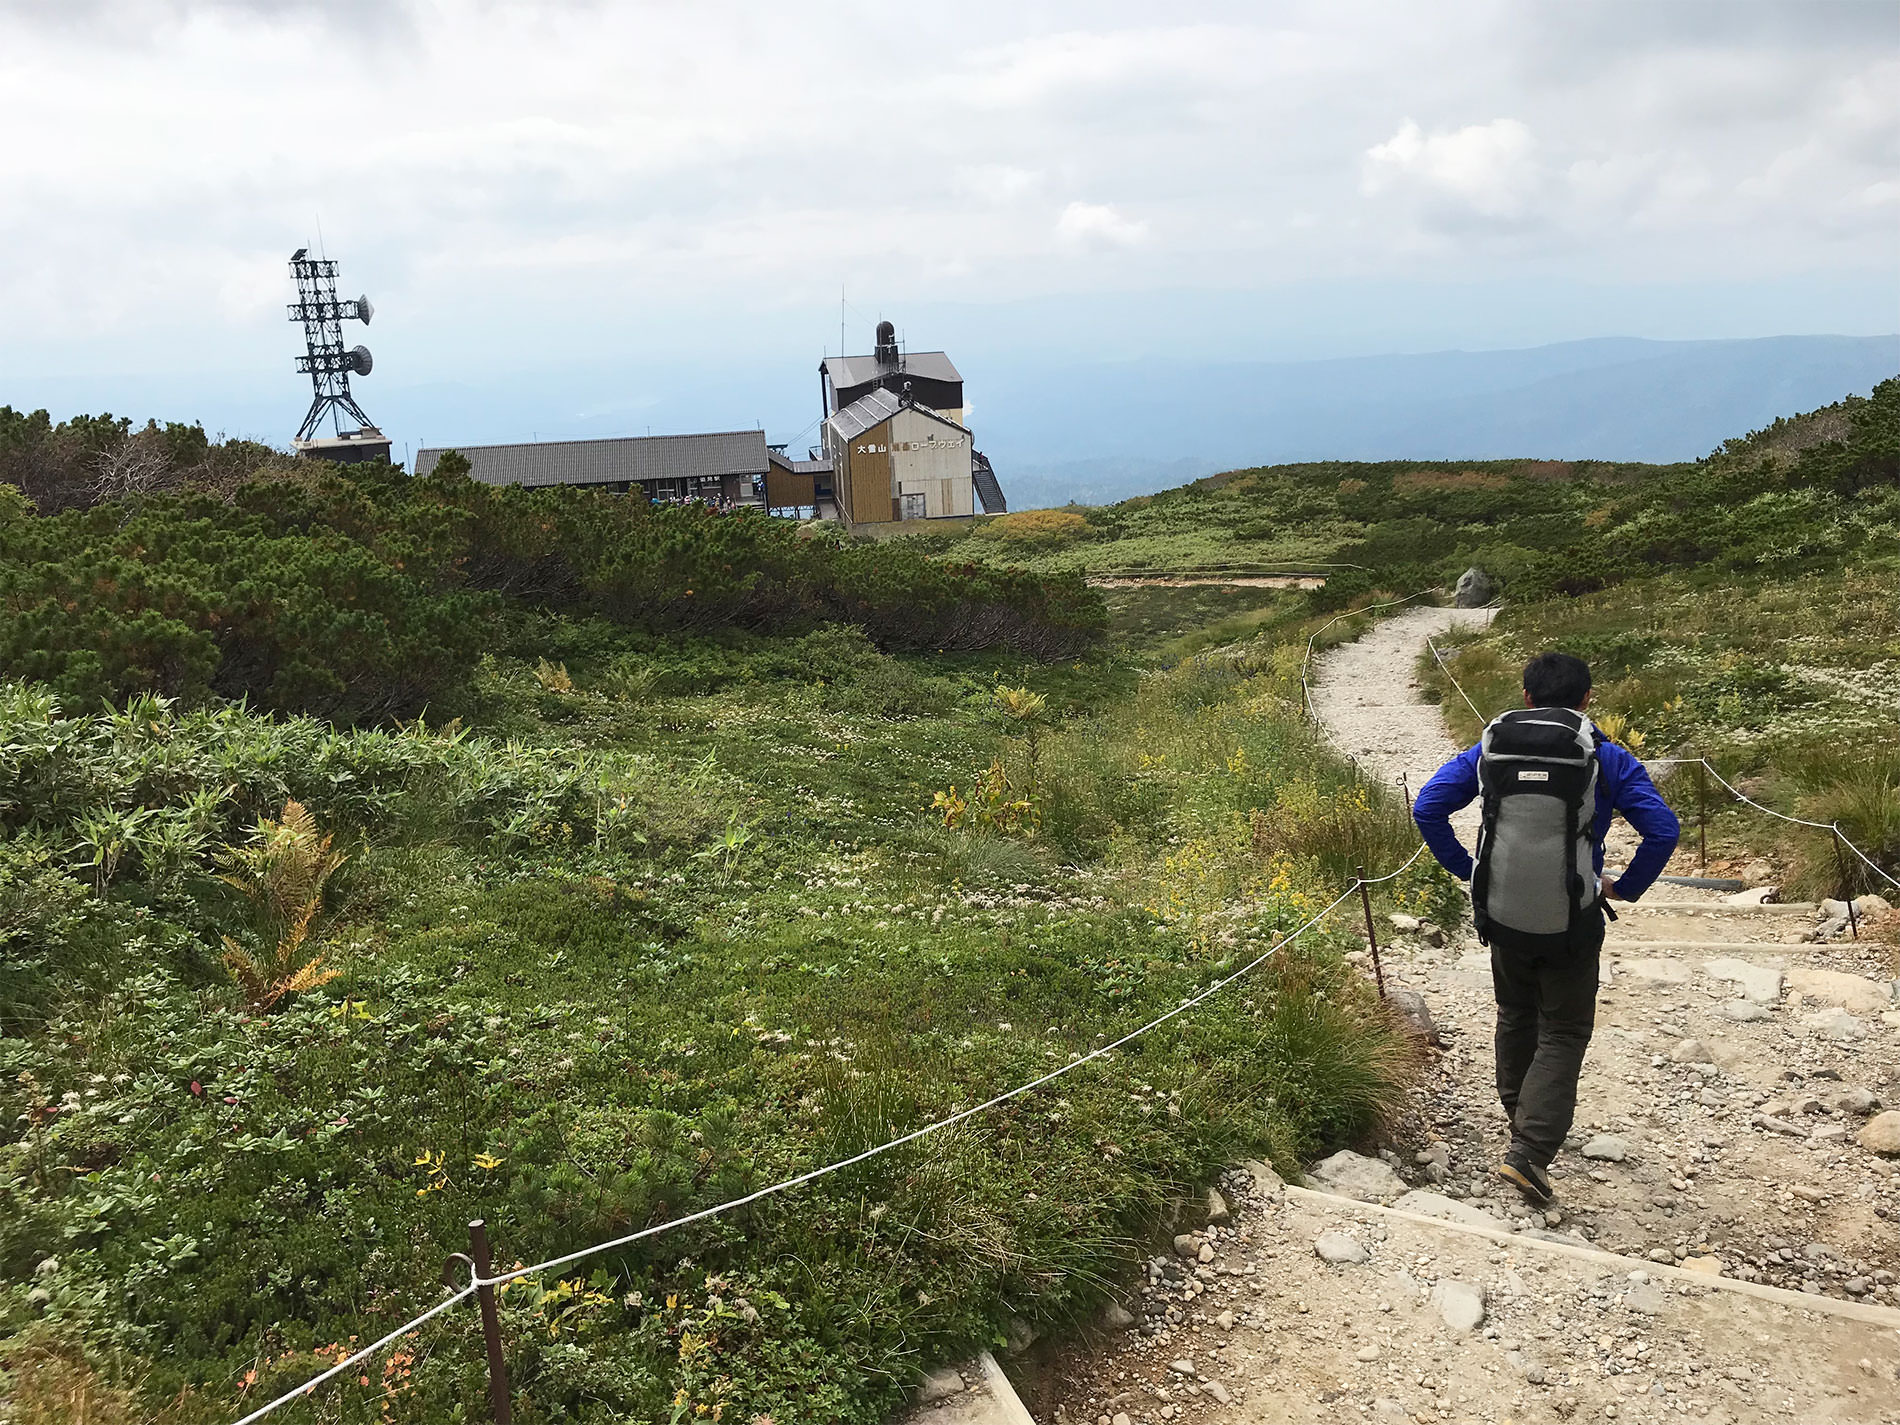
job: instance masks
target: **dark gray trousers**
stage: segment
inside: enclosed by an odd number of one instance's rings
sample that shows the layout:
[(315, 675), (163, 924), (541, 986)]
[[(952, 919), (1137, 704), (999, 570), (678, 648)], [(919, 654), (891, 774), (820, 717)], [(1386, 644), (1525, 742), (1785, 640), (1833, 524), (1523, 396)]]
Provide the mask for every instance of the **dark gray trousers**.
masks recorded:
[(1495, 1044), (1498, 1094), (1513, 1128), (1513, 1146), (1521, 1148), (1539, 1167), (1547, 1167), (1559, 1151), (1574, 1119), (1579, 1076), (1592, 1032), (1604, 929), (1600, 916), (1594, 931), (1568, 948), (1531, 950), (1492, 944), (1491, 953), (1497, 1012)]

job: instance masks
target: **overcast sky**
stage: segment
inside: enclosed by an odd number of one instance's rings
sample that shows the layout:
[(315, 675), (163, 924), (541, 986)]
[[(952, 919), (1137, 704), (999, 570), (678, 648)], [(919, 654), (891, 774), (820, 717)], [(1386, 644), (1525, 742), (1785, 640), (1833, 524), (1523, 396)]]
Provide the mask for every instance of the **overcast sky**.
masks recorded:
[(293, 421), (301, 405), (285, 258), (318, 242), (376, 302), (377, 371), (362, 392), (521, 371), (701, 369), (715, 359), (774, 370), (808, 404), (812, 360), (839, 344), (839, 289), (848, 290), (854, 350), (879, 312), (897, 318), (912, 345), (1108, 357), (1188, 354), (1273, 358), (1521, 344), (1607, 334), (1689, 337), (1900, 330), (1900, 7), (1889, 0), (1594, 3), (1141, 3), (775, 4), (408, 0), (0, 0), (0, 403), (93, 388), (117, 401), (280, 392)]

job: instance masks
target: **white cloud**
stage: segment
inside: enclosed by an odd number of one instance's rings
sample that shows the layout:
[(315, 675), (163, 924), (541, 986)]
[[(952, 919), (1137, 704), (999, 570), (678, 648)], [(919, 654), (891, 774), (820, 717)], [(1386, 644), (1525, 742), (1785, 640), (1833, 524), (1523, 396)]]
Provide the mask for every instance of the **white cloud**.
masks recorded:
[(957, 171), (956, 178), (959, 188), (971, 196), (990, 203), (1007, 203), (1032, 193), (1043, 185), (1045, 175), (1041, 172), (1005, 164), (966, 165)]
[(1452, 207), (1488, 219), (1515, 220), (1525, 216), (1542, 179), (1536, 163), (1536, 142), (1528, 126), (1513, 117), (1428, 133), (1408, 117), (1389, 140), (1367, 150), (1363, 178), (1364, 191), (1375, 195), (1396, 188), (1411, 188)]
[(1056, 236), (1061, 243), (1071, 248), (1127, 248), (1139, 246), (1148, 239), (1148, 224), (1124, 218), (1112, 205), (1094, 204), (1077, 200), (1067, 205), (1055, 224)]
[(1806, 25), (1799, 5), (1752, 4), (1786, 22), (1729, 24), (1712, 7), (1498, 5), (1497, 0), (1192, 0), (1167, 10), (1141, 0), (969, 0), (953, 14), (824, 0), (804, 10), (740, 0), (245, 0), (0, 0), (1, 376), (165, 366), (187, 330), (197, 359), (250, 370), (286, 361), (282, 255), (324, 231), (348, 285), (378, 299), (378, 372), (425, 378), (492, 349), (532, 362), (590, 345), (680, 351), (735, 319), (775, 310), (823, 343), (839, 284), (894, 313), (928, 302), (1003, 304), (1362, 280), (1646, 286), (1675, 280), (1778, 281), (1793, 271), (1846, 280), (1891, 269), (1893, 182), (1900, 156), (1900, 18)]

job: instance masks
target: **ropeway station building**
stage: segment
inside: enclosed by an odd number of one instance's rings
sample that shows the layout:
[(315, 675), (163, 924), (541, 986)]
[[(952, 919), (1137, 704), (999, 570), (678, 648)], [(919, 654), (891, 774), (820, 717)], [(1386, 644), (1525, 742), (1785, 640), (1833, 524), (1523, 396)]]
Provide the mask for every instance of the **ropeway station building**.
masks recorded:
[(414, 474), (428, 476), (446, 449), (454, 448), (470, 461), (470, 476), (484, 484), (534, 487), (575, 486), (643, 496), (654, 501), (698, 500), (726, 506), (762, 503), (770, 460), (762, 430), (578, 440), (497, 445), (426, 448), (416, 453)]
[(472, 477), (485, 483), (596, 488), (662, 501), (695, 500), (726, 507), (754, 506), (787, 515), (836, 520), (863, 534), (898, 533), (942, 520), (965, 522), (977, 513), (1000, 514), (1008, 509), (1000, 484), (966, 424), (962, 377), (945, 352), (902, 352), (890, 322), (879, 322), (870, 354), (826, 358), (820, 363), (822, 444), (797, 460), (782, 446), (768, 445), (763, 430), (422, 449), (415, 458), (415, 475), (429, 475), (446, 449), (457, 449), (470, 463)]

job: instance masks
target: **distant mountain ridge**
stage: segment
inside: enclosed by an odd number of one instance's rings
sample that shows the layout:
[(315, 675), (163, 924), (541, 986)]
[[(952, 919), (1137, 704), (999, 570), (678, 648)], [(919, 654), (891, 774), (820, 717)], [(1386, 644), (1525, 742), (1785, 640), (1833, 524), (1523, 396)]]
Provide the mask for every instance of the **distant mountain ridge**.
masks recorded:
[(1804, 336), (1685, 342), (1610, 337), (1518, 350), (1350, 358), (1310, 363), (1196, 363), (1148, 361), (1111, 366), (1070, 366), (1012, 380), (1009, 372), (986, 373), (978, 419), (1014, 507), (1113, 500), (1166, 487), (1214, 470), (1304, 460), (1583, 458), (1668, 462), (1700, 458), (1734, 435), (1832, 402), (1900, 372), (1900, 335), (1872, 337)]

